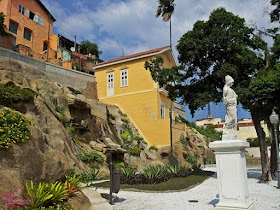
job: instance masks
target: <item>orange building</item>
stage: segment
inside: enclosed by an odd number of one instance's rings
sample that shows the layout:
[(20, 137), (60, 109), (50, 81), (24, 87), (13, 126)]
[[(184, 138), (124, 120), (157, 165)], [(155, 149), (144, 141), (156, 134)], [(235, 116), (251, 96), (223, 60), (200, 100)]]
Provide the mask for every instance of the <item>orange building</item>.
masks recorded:
[(42, 3), (40, 0), (0, 0), (0, 12), (3, 12), (6, 16), (5, 23), (10, 33), (16, 37), (16, 45), (21, 44), (28, 47), (36, 53), (40, 53), (47, 50), (50, 37), (52, 33), (53, 27), (53, 23), (55, 19), (48, 10)]

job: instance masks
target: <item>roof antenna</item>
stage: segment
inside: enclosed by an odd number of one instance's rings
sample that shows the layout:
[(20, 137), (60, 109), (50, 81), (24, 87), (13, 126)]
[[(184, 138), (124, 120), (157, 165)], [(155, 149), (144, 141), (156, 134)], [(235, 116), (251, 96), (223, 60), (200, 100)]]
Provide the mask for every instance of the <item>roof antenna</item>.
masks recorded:
[(124, 57), (124, 49), (122, 47), (122, 57)]

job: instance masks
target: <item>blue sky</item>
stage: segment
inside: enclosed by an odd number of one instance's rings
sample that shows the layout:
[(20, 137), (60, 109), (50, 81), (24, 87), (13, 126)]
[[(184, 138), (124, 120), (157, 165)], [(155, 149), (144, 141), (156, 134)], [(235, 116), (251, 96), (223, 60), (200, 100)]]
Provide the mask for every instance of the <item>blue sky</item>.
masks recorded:
[[(163, 22), (161, 18), (155, 18), (155, 14), (158, 4), (157, 0), (41, 0), (48, 9), (57, 20), (54, 24), (54, 33), (59, 33), (74, 41), (74, 35), (78, 36), (76, 41), (80, 42), (87, 39), (98, 44), (99, 47), (103, 52), (99, 58), (105, 60), (113, 59), (122, 56), (122, 51), (127, 55), (153, 49), (164, 46), (169, 45), (169, 23)], [(178, 41), (183, 34), (192, 29), (193, 24), (198, 20), (207, 20), (211, 11), (219, 7), (224, 7), (228, 10), (244, 18), (248, 24), (254, 23), (260, 28), (268, 28), (273, 26), (269, 21), (268, 15), (264, 14), (265, 8), (271, 11), (270, 0), (175, 0), (176, 5), (174, 14), (172, 17), (172, 24), (173, 50), (176, 58), (178, 54), (175, 48)], [(212, 113), (214, 117), (224, 117), (223, 105), (216, 106), (212, 105)], [(207, 107), (204, 111), (199, 111), (195, 114), (195, 118), (202, 118), (207, 116)], [(239, 118), (248, 117), (248, 113), (243, 113), (241, 106), (239, 109)], [(187, 113), (187, 120), (193, 120), (188, 112)]]

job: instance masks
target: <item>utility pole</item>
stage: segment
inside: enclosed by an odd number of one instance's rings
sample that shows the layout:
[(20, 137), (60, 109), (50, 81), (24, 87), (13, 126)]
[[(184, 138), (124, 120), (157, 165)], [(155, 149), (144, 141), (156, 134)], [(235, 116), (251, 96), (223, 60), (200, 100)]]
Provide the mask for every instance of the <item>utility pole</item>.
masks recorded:
[(76, 38), (77, 38), (75, 34), (74, 37), (74, 43), (75, 53), (76, 51)]

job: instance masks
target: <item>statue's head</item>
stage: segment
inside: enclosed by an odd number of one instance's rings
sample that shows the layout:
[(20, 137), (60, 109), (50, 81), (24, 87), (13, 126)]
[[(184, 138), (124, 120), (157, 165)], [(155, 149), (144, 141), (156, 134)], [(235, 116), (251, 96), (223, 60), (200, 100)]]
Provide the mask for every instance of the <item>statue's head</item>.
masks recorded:
[(231, 76), (227, 75), (225, 78), (226, 85), (232, 86), (234, 82), (233, 78)]

